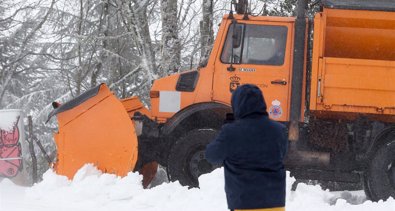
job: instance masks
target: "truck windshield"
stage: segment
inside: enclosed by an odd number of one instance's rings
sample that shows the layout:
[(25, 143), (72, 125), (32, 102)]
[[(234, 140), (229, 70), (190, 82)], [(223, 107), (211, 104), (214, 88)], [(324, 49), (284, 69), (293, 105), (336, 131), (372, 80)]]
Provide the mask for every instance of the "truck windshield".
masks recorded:
[(275, 65), (279, 66), (284, 63), (284, 59), (287, 36), (287, 27), (283, 26), (237, 24), (236, 28), (243, 26), (242, 35), (242, 44), (233, 49), (233, 57), (232, 55), (232, 44), (233, 26), (230, 26), (220, 60), (224, 63), (231, 63), (232, 57), (234, 64), (252, 64)]

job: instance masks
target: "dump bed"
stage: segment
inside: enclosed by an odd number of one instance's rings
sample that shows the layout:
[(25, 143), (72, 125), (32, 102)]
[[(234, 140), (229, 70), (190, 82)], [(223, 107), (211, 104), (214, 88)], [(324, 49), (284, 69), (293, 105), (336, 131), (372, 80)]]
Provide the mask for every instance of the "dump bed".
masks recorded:
[(314, 34), (313, 57), (310, 93), (310, 109), (319, 113), (331, 113), (329, 112), (356, 114), (358, 113), (395, 115), (395, 12), (387, 11), (357, 10), (324, 8), (323, 12), (316, 15), (314, 22)]

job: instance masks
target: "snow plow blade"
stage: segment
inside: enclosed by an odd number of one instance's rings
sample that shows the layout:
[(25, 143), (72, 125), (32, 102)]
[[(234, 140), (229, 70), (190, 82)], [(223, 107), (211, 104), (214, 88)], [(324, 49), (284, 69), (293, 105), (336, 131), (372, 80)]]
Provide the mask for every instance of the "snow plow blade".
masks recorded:
[(101, 84), (76, 98), (66, 103), (59, 106), (54, 102), (55, 109), (50, 113), (49, 118), (56, 115), (58, 120), (59, 130), (54, 136), (57, 147), (58, 159), (54, 166), (57, 173), (72, 179), (77, 171), (85, 164), (90, 163), (94, 164), (97, 168), (106, 173), (112, 173), (121, 176), (125, 176), (129, 172), (134, 170), (138, 157), (138, 142), (133, 122), (130, 118), (121, 102), (114, 95), (105, 84)]

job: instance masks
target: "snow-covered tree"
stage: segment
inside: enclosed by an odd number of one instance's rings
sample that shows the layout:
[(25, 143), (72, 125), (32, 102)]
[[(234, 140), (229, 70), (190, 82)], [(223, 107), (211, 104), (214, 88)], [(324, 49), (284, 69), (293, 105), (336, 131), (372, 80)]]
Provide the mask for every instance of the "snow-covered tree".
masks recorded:
[(213, 0), (203, 0), (202, 5), (202, 20), (200, 23), (201, 43), (201, 60), (205, 60), (208, 58), (209, 54), (211, 51), (212, 45), (214, 41), (213, 22), (214, 22), (213, 9), (214, 5), (213, 4)]
[(161, 48), (161, 52), (160, 71), (159, 75), (163, 76), (171, 73), (178, 72), (180, 66), (181, 48), (178, 36), (178, 21), (177, 12), (178, 14), (177, 5), (177, 0), (161, 0), (161, 9), (162, 25)]

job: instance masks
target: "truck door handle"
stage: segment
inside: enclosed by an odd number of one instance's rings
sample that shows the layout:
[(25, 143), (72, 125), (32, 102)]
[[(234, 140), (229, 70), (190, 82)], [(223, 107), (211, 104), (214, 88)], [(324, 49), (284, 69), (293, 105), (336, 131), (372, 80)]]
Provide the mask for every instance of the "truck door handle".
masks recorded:
[(287, 82), (284, 80), (275, 80), (270, 82), (272, 83), (271, 84), (287, 85)]

